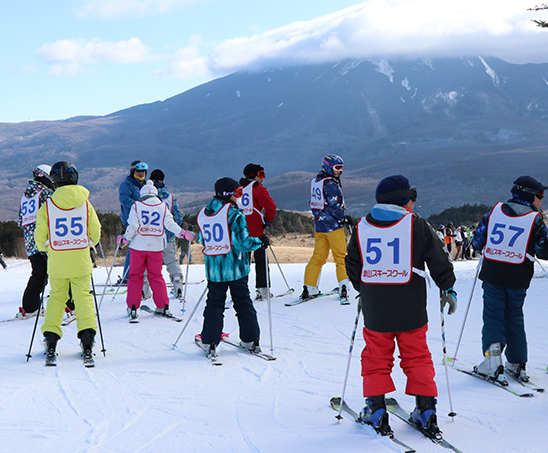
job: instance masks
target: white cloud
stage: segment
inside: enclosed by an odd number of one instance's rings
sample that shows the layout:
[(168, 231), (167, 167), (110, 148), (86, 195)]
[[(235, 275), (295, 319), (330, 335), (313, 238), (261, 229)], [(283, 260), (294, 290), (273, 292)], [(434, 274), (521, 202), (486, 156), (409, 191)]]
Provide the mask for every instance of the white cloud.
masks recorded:
[(174, 8), (196, 1), (197, 0), (79, 0), (76, 12), (79, 17), (88, 17), (115, 18), (131, 16), (142, 17), (147, 15), (164, 13)]
[(548, 62), (548, 31), (540, 29), (530, 20), (540, 14), (527, 11), (526, 2), (507, 0), (370, 0), (364, 3), (306, 22), (298, 22), (254, 36), (230, 39), (215, 47), (205, 59), (191, 51), (179, 52), (173, 65), (191, 72), (195, 67), (198, 72), (219, 75), (243, 69), (261, 69), (268, 66), (336, 61), (348, 58), (411, 58), (452, 56), (491, 55), (516, 63)]
[(51, 73), (58, 75), (63, 73), (74, 74), (79, 73), (83, 65), (94, 64), (104, 61), (108, 61), (118, 63), (138, 63), (147, 61), (153, 58), (150, 54), (148, 47), (143, 44), (139, 39), (134, 37), (126, 41), (112, 42), (95, 39), (91, 40), (79, 39), (73, 39), (59, 40), (53, 43), (45, 43), (37, 52), (38, 56), (47, 62), (52, 64)]

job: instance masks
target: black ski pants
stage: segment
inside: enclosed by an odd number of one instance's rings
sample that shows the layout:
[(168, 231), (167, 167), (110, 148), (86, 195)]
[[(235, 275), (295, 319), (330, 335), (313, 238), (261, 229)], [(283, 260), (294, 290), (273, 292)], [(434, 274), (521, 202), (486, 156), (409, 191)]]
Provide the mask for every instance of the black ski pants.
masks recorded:
[(39, 309), (41, 301), (41, 296), (47, 281), (47, 254), (37, 253), (29, 257), (30, 263), (31, 261), (32, 272), (23, 295), (22, 302), (22, 307), (28, 314)]
[(203, 328), (201, 334), (202, 344), (209, 344), (213, 343), (217, 345), (221, 342), (221, 337), (223, 326), (226, 297), (226, 293), (229, 288), (238, 321), (240, 338), (244, 342), (251, 342), (259, 339), (260, 333), (256, 311), (250, 296), (248, 284), (248, 275), (238, 280), (226, 282), (214, 282), (208, 281), (208, 291), (204, 316)]
[(266, 249), (264, 246), (254, 251), (254, 255), (256, 278), (256, 288), (267, 288), (267, 279), (266, 275), (267, 270), (265, 252), (266, 254)]

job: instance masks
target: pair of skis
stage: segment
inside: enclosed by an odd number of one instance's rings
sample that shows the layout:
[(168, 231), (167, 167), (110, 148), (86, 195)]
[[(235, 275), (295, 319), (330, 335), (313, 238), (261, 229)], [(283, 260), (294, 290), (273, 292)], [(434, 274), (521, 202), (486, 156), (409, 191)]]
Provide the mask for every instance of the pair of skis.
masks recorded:
[[(300, 298), (291, 302), (289, 302), (285, 303), (285, 306), (293, 306), (297, 305), (320, 298), (337, 294), (339, 293), (339, 289), (340, 288), (336, 287), (330, 291), (326, 293), (320, 293), (316, 295), (310, 297), (306, 299), (300, 299)], [(343, 305), (347, 305), (351, 304), (347, 297), (345, 298), (341, 298), (340, 300), (340, 304)]]
[[(399, 418), (406, 423), (419, 432), (434, 443), (442, 447), (458, 453), (463, 453), (459, 449), (448, 442), (444, 439), (435, 439), (430, 437), (421, 429), (420, 425), (415, 424), (410, 418), (410, 414), (404, 410), (394, 398), (387, 398), (386, 401), (387, 410), (392, 414)], [(391, 432), (391, 435), (386, 436), (406, 453), (414, 453), (416, 450), (399, 440)], [(362, 419), (359, 414), (352, 410), (345, 401), (342, 401), (342, 410), (352, 416), (357, 423), (366, 424)], [(330, 400), (330, 404), (334, 410), (339, 411), (341, 410), (341, 398), (335, 397)]]
[[(222, 333), (221, 338), (222, 342), (230, 345), (243, 351), (267, 361), (271, 361), (276, 360), (276, 357), (270, 355), (262, 352), (256, 352), (250, 351), (242, 346), (238, 343), (234, 342), (229, 338), (229, 334)], [(222, 365), (222, 361), (220, 360), (216, 350), (211, 353), (204, 350), (202, 346), (201, 336), (196, 334), (195, 338), (195, 342), (205, 354), (211, 364), (217, 366)]]

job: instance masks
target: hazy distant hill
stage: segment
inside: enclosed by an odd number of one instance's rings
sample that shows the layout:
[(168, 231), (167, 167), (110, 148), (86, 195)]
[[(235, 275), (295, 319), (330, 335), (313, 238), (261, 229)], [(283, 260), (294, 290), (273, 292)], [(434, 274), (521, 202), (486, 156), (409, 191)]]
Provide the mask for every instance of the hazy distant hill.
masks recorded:
[(346, 162), (343, 185), (348, 207), (354, 215), (364, 213), (373, 203), (373, 189), (380, 178), (392, 173), (405, 173), (419, 189), (419, 212), (425, 216), (453, 205), (481, 202), (488, 204), (507, 197), (512, 180), (520, 174), (530, 174), (547, 182), (548, 152), (548, 64), (512, 65), (496, 58), (473, 58), (405, 61), (355, 61), (269, 70), (259, 73), (235, 73), (200, 86), (161, 102), (137, 106), (102, 117), (76, 117), (64, 121), (0, 124), (0, 172), (5, 183), (1, 190), (1, 218), (15, 218), (19, 198), (34, 165), (69, 159), (80, 169), (82, 183), (92, 191), (92, 201), (99, 210), (118, 210), (117, 189), (132, 160), (139, 158), (166, 172), (168, 185), (183, 204), (197, 206), (196, 201), (210, 196), (215, 178), (222, 176), (240, 177), (242, 168), (249, 162), (263, 163), (267, 172), (266, 185), (281, 208), (308, 210), (309, 179), (317, 172), (322, 156), (328, 153), (339, 153)]

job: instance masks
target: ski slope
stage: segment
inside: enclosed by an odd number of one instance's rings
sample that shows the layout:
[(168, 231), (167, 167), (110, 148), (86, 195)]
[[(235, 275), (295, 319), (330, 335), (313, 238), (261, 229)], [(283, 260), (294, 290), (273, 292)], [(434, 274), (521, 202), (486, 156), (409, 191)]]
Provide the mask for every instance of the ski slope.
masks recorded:
[[(192, 338), (201, 330), (203, 301), (174, 350), (172, 345), (185, 325), (141, 312), (140, 324), (128, 324), (124, 296), (105, 296), (100, 313), (107, 356), (103, 356), (97, 335), (95, 369), (83, 368), (75, 322), (66, 327), (58, 346), (58, 367), (45, 367), (41, 336), (38, 332), (29, 362), (25, 360), (35, 320), (0, 322), (0, 450), (8, 452), (267, 452), (383, 452), (400, 451), (387, 439), (379, 438), (369, 427), (357, 425), (348, 415), (338, 422), (329, 403), (331, 397), (341, 395), (348, 359), (348, 353), (357, 307), (353, 289), (351, 305), (341, 306), (334, 295), (289, 308), (283, 304), (297, 297), (302, 287), (304, 264), (286, 264), (281, 266), (296, 295), (272, 299), (272, 334), (275, 362), (264, 361), (223, 343), (218, 350), (224, 365), (212, 367)], [(442, 353), (438, 289), (429, 289), (429, 343), (437, 373), (439, 425), (446, 439), (465, 452), (547, 452), (544, 430), (548, 427), (547, 394), (538, 394), (529, 399), (519, 398), (491, 385), (450, 369), (449, 374), (453, 408), (458, 414), (453, 421), (447, 415), (450, 410)], [(548, 346), (546, 338), (548, 280), (538, 268), (526, 302), (525, 311), (529, 348), (528, 372), (537, 384), (548, 387)], [(9, 269), (0, 271), (0, 321), (14, 317), (31, 268), (26, 260), (7, 259)], [(445, 319), (448, 354), (454, 353), (478, 261), (455, 262), (459, 303), (457, 313)], [(458, 357), (460, 364), (469, 367), (481, 361), (481, 285), (476, 286)], [(359, 355), (364, 345), (361, 335), (361, 318), (344, 399), (358, 412), (363, 405)], [(421, 452), (445, 451), (393, 416), (390, 423), (398, 438)], [(404, 394), (405, 378), (396, 362), (393, 374), (397, 389), (391, 395), (410, 411), (415, 399)], [(267, 303), (256, 303), (262, 332), (261, 344), (265, 352), (271, 353)], [(185, 322), (206, 285), (188, 285)], [(325, 292), (336, 286), (334, 264), (325, 265), (321, 278), (320, 288)], [(275, 295), (288, 290), (276, 265), (270, 267)], [(237, 340), (237, 324), (233, 309), (225, 311), (225, 331)], [(188, 281), (195, 282), (204, 279), (204, 265), (191, 265)], [(107, 280), (104, 267), (93, 271), (96, 284)], [(181, 314), (179, 301), (171, 300), (173, 314)], [(252, 271), (250, 285), (254, 295), (254, 275)]]

